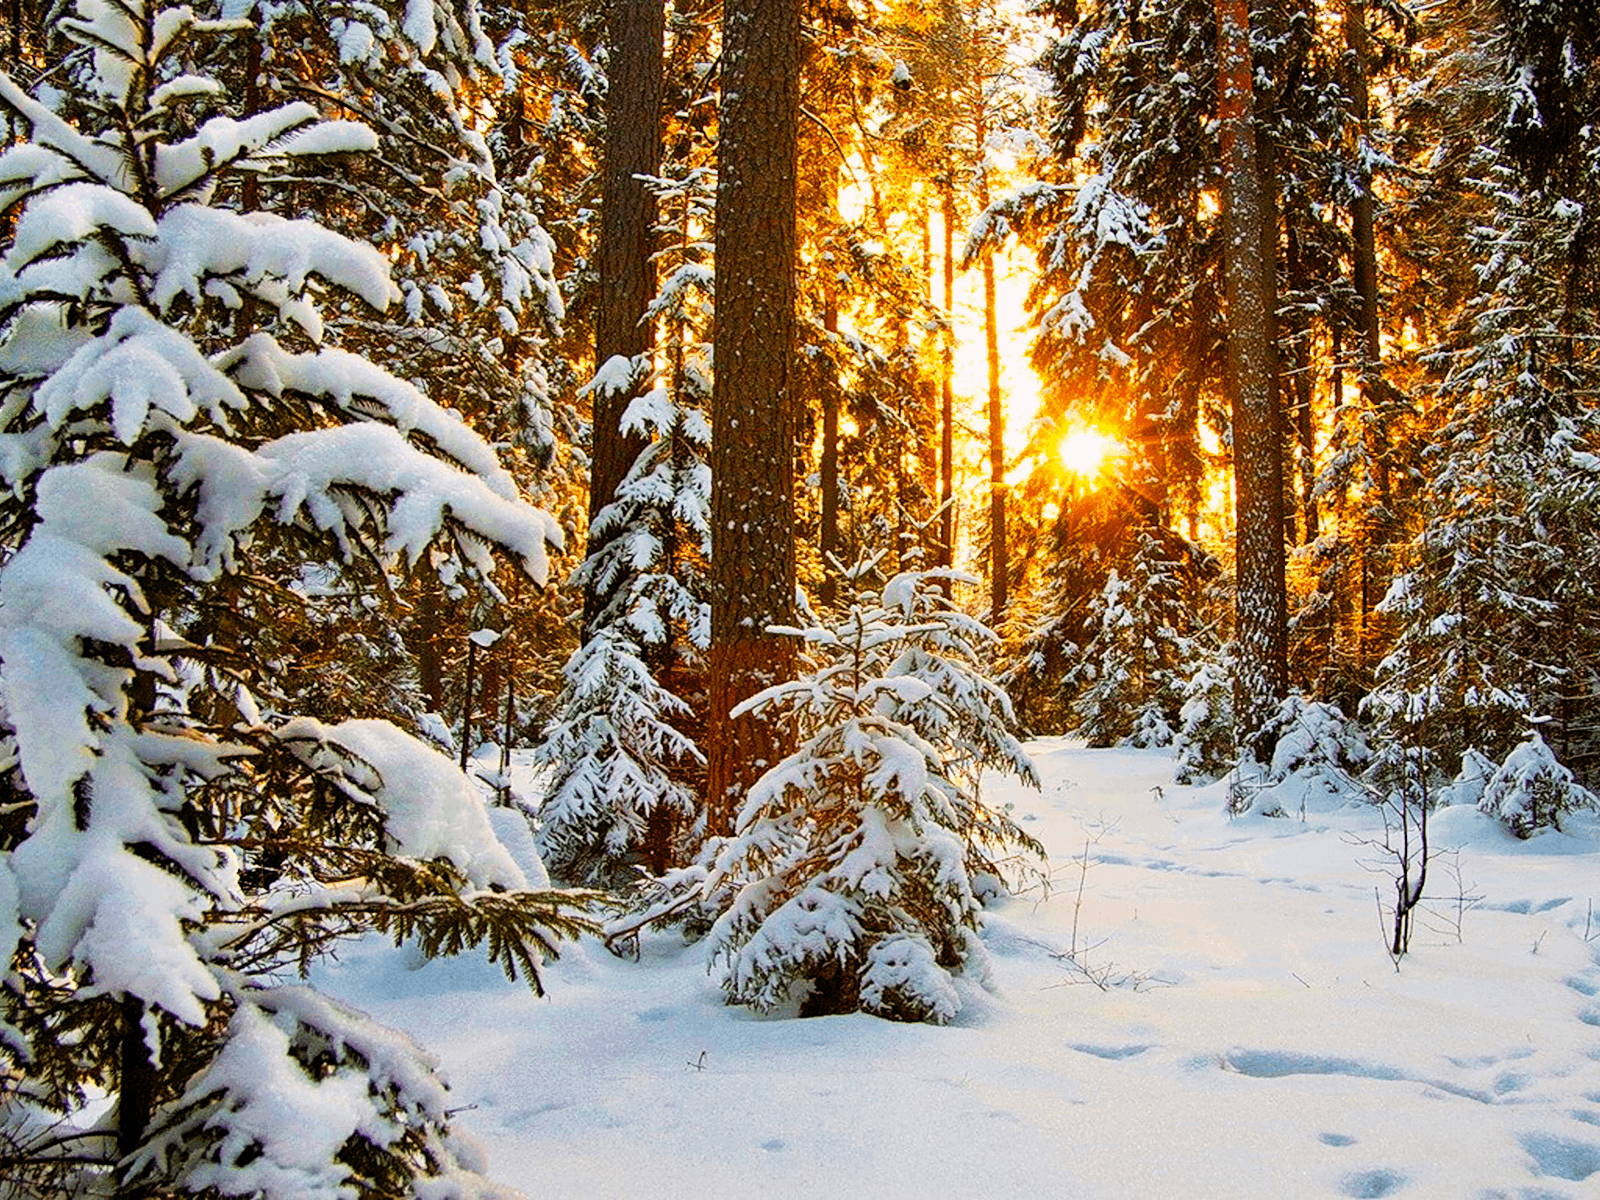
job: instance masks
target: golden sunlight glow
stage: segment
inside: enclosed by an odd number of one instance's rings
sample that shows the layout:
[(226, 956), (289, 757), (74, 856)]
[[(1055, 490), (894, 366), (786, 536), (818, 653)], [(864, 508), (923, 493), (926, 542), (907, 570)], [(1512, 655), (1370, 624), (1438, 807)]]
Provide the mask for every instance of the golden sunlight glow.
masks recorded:
[(1058, 452), (1063, 464), (1069, 472), (1092, 484), (1102, 470), (1107, 459), (1124, 451), (1122, 445), (1096, 428), (1088, 428), (1072, 431), (1060, 443)]

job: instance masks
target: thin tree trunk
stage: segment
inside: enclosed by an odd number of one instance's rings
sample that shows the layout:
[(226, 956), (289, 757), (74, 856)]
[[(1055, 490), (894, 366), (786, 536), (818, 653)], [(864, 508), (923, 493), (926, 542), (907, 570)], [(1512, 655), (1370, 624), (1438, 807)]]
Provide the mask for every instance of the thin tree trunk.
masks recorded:
[(781, 732), (773, 722), (750, 715), (731, 717), (732, 708), (793, 671), (792, 640), (767, 632), (770, 625), (791, 623), (795, 577), (793, 530), (793, 425), (796, 329), (796, 218), (801, 18), (799, 0), (728, 0), (724, 8), (723, 65), (716, 215), (716, 313), (713, 418), (710, 706), (706, 744), (708, 767), (708, 833), (729, 833), (748, 787), (782, 755)]
[[(837, 600), (837, 577), (834, 564), (840, 550), (839, 513), (839, 415), (840, 393), (837, 377), (832, 369), (830, 356), (822, 383), (822, 445), (819, 466), (821, 501), (820, 549), (822, 560), (820, 599), (824, 606), (831, 607)], [(838, 333), (838, 314), (836, 289), (829, 278), (824, 283), (824, 329), (828, 337), (828, 355), (832, 354), (832, 336)]]
[[(658, 173), (661, 150), (660, 112), (664, 69), (664, 0), (609, 0), (609, 86), (598, 256), (599, 273), (595, 333), (595, 363), (597, 371), (614, 357), (635, 358), (650, 351), (653, 333), (645, 316), (656, 283), (651, 257), (656, 204), (653, 196), (639, 177)], [(633, 390), (602, 388), (594, 391), (589, 502), (591, 530), (599, 513), (614, 500), (618, 488), (647, 442), (641, 434), (624, 434), (620, 423)], [(586, 587), (584, 614), (584, 637), (591, 635), (609, 597)], [(603, 548), (607, 538), (591, 532), (587, 551), (592, 556)]]
[[(1315, 495), (1316, 469), (1310, 329), (1297, 308), (1293, 319), (1292, 337), (1294, 360), (1292, 386), (1294, 401), (1294, 419), (1302, 534), (1305, 545), (1314, 542), (1320, 534), (1320, 521)], [(1304, 295), (1308, 283), (1295, 220), (1297, 209), (1291, 208), (1286, 218), (1286, 262), (1289, 290), (1296, 296)]]
[(1272, 316), (1275, 306), (1270, 263), (1263, 261), (1265, 206), (1256, 149), (1253, 104), (1253, 72), (1247, 0), (1217, 0), (1219, 111), (1224, 185), (1225, 257), (1229, 374), (1236, 483), (1236, 550), (1237, 566), (1235, 710), (1236, 732), (1241, 745), (1248, 744), (1287, 692), (1281, 441), (1273, 378)]
[(440, 595), (438, 578), (432, 571), (423, 571), (419, 586), (418, 609), (415, 633), (411, 642), (417, 661), (420, 686), (433, 711), (442, 713), (444, 706), (444, 671), (440, 643)]
[(1362, 423), (1364, 447), (1377, 493), (1376, 503), (1369, 497), (1363, 508), (1361, 523), (1358, 664), (1363, 680), (1374, 650), (1370, 638), (1379, 591), (1375, 555), (1391, 534), (1393, 508), (1381, 354), (1381, 339), (1375, 229), (1375, 204), (1368, 158), (1370, 118), (1368, 44), (1364, 0), (1346, 0), (1344, 22), (1348, 68), (1347, 82), (1358, 131), (1355, 168), (1356, 194), (1351, 206), (1354, 283), (1360, 302), (1358, 375), (1362, 402), (1370, 417)]
[(946, 321), (943, 347), (940, 434), (940, 550), (939, 566), (949, 568), (954, 564), (953, 445), (953, 372), (954, 344), (953, 324), (955, 268), (953, 238), (956, 215), (953, 186), (947, 175), (942, 181), (943, 257), (943, 309)]
[[(1001, 384), (995, 266), (992, 248), (985, 248), (981, 261), (984, 303), (984, 322), (988, 400), (987, 408), (990, 469), (990, 500), (991, 626), (998, 626), (1003, 618), (1009, 600), (1009, 563), (1006, 526), (1006, 495), (1004, 438), (1005, 422)], [(978, 202), (985, 210), (991, 202), (986, 169), (980, 163), (977, 174)], [(980, 109), (975, 130), (980, 155), (987, 140), (987, 126)]]

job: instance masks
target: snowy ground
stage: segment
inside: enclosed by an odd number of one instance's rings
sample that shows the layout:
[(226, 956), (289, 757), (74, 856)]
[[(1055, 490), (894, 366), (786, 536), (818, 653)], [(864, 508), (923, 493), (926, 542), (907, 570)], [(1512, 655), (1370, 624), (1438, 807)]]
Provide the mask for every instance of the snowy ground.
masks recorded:
[[(1519, 844), (1473, 809), (1443, 809), (1434, 820), (1434, 844), (1461, 849), (1436, 859), (1429, 888), (1437, 902), (1398, 972), (1383, 951), (1374, 889), (1391, 886), (1356, 839), (1377, 833), (1372, 809), (1341, 808), (1289, 819), (1227, 818), (1219, 790), (1175, 787), (1162, 753), (1086, 750), (1062, 739), (1033, 745), (1045, 787), (1014, 792), (1016, 812), (1051, 851), (1051, 887), (1000, 903), (987, 918), (992, 977), (952, 1028), (912, 1027), (860, 1016), (776, 1021), (724, 1006), (699, 948), (669, 934), (645, 939), (639, 964), (618, 960), (593, 943), (570, 950), (548, 971), (549, 999), (538, 1000), (482, 962), (419, 964), (407, 951), (362, 945), (326, 978), (330, 988), (408, 1031), (440, 1055), (462, 1106), (461, 1125), (487, 1146), (492, 1174), (536, 1197), (1374, 1197), (1575, 1197), (1600, 1195), (1600, 822)], [(1082, 971), (1069, 962), (1075, 916)]]

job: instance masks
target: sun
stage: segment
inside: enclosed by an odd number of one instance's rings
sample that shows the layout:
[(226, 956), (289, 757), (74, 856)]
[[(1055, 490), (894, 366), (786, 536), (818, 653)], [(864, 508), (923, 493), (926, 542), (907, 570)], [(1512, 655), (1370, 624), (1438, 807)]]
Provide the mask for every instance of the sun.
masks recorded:
[(1121, 452), (1123, 448), (1117, 441), (1095, 428), (1073, 430), (1060, 442), (1058, 452), (1064, 466), (1068, 472), (1091, 483), (1099, 476), (1107, 460)]

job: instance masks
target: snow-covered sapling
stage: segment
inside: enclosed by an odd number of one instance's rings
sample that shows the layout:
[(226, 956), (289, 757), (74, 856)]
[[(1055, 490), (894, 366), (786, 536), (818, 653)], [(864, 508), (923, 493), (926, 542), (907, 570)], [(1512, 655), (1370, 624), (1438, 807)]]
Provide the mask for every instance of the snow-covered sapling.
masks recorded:
[(1173, 742), (1176, 756), (1175, 780), (1183, 784), (1206, 783), (1227, 773), (1236, 759), (1233, 713), (1232, 663), (1227, 656), (1203, 658), (1183, 685), (1179, 727)]
[[(731, 894), (731, 904), (712, 928), (711, 947), (728, 1000), (766, 1010), (795, 1001), (804, 1015), (861, 1010), (896, 1019), (948, 1022), (962, 1006), (956, 975), (982, 973), (979, 901), (973, 890), (974, 869), (999, 849), (1039, 850), (1005, 814), (985, 809), (976, 789), (978, 771), (1003, 768), (1036, 783), (1033, 768), (1009, 730), (1012, 713), (1003, 693), (983, 675), (977, 655), (988, 630), (949, 606), (938, 585), (948, 571), (896, 575), (878, 594), (863, 590), (849, 612), (831, 624), (785, 631), (805, 639), (817, 662), (814, 671), (752, 697), (748, 708), (780, 714), (790, 722), (799, 746), (751, 789), (732, 837), (720, 845), (702, 883), (703, 895)], [(854, 568), (851, 581), (863, 580), (875, 559)]]
[(1535, 729), (1527, 739), (1511, 750), (1484, 787), (1478, 806), (1480, 810), (1495, 817), (1519, 838), (1528, 838), (1542, 828), (1560, 829), (1562, 817), (1575, 811), (1600, 807), (1596, 796), (1577, 782), (1570, 770), (1557, 759), (1540, 733)]

